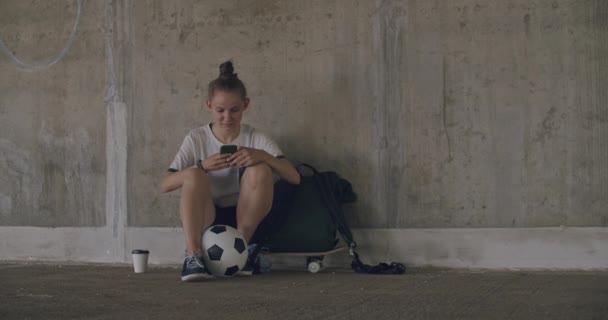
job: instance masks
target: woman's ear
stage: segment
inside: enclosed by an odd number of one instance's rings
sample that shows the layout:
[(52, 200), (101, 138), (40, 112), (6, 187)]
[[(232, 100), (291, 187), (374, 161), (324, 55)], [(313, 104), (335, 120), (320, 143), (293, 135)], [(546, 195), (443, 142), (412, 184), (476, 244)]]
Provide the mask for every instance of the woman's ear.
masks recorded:
[(244, 110), (248, 108), (250, 101), (250, 99), (249, 98), (245, 98), (244, 103)]
[(211, 101), (207, 100), (205, 103), (208, 109), (211, 110), (212, 106), (211, 108)]

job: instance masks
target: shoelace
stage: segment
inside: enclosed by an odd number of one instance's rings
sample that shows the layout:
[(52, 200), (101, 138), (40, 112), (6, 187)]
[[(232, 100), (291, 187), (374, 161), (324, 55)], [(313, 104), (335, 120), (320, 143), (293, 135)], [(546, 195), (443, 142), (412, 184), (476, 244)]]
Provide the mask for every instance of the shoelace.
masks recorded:
[(188, 269), (192, 269), (201, 268), (195, 256), (190, 256), (185, 259), (187, 259), (186, 266)]

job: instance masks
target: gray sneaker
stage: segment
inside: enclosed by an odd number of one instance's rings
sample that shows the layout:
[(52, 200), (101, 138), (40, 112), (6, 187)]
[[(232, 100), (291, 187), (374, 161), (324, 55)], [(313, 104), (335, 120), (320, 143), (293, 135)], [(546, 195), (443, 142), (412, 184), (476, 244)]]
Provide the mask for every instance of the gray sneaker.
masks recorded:
[(183, 265), (181, 276), (181, 280), (187, 282), (198, 281), (206, 279), (212, 278), (212, 275), (210, 274), (201, 258), (195, 255), (190, 255), (185, 258)]

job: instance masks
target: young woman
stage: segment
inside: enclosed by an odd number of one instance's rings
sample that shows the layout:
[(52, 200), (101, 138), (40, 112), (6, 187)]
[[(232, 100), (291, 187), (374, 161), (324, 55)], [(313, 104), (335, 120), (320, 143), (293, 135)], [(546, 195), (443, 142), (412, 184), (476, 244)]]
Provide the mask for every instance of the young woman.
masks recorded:
[[(169, 192), (181, 188), (180, 205), (180, 214), (186, 242), (186, 255), (181, 276), (182, 281), (193, 281), (210, 277), (201, 257), (201, 234), (212, 224), (228, 224), (236, 228), (249, 243), (254, 243), (259, 236), (256, 232), (260, 224), (272, 209), (273, 203), (274, 185), (277, 179), (282, 179), (291, 184), (299, 184), (300, 176), (293, 166), (283, 155), (276, 143), (266, 135), (241, 122), (243, 114), (248, 108), (250, 103), (245, 86), (235, 73), (232, 63), (229, 61), (221, 64), (219, 77), (209, 83), (206, 106), (213, 116), (213, 122), (192, 130), (185, 138), (183, 143), (162, 182), (162, 192)], [(235, 153), (220, 154), (220, 147), (229, 144), (238, 145), (238, 149)], [(252, 267), (250, 261), (239, 274), (244, 275), (252, 275)]]

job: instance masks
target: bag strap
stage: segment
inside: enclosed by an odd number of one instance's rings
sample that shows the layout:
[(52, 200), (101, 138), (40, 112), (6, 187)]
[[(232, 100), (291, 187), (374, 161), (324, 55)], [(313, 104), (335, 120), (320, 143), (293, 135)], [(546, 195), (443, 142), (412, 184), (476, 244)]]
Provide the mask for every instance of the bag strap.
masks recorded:
[(341, 205), (342, 205), (342, 200), (343, 190), (337, 186), (337, 184), (339, 177), (334, 172), (326, 172), (322, 174), (317, 174), (312, 177), (319, 192), (323, 202), (331, 214), (333, 222), (344, 239), (351, 247), (356, 246), (356, 244), (353, 239), (352, 234), (345, 218)]
[(353, 258), (351, 265), (352, 269), (357, 273), (380, 274), (403, 274), (406, 269), (405, 264), (393, 262), (389, 264), (383, 263), (373, 266), (363, 264), (355, 250), (357, 245), (353, 238), (349, 227), (346, 221), (342, 207), (342, 201), (344, 194), (343, 186), (340, 186), (340, 179), (336, 173), (332, 172), (327, 172), (321, 173), (315, 172), (313, 179), (318, 190), (322, 200), (328, 209), (337, 228), (342, 237), (350, 247), (350, 253)]
[(373, 266), (365, 264), (360, 261), (359, 256), (356, 252), (352, 251), (353, 259), (351, 266), (354, 271), (358, 273), (379, 274), (401, 274), (405, 273), (406, 268), (404, 264), (395, 262), (391, 262), (390, 264), (384, 263), (382, 262), (377, 265)]

